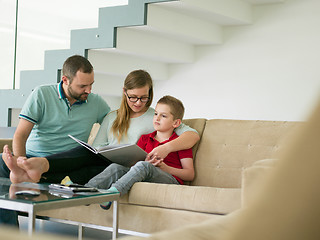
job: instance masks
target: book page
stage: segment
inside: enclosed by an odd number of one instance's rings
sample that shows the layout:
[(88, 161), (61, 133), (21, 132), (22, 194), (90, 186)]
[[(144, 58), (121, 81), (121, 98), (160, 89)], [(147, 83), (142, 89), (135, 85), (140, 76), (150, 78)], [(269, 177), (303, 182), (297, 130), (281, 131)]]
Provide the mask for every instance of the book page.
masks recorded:
[(103, 146), (96, 148), (97, 152), (107, 151), (109, 150), (125, 147), (132, 145), (130, 144), (121, 144), (117, 145), (109, 145)]
[(97, 154), (98, 153), (97, 149), (96, 149), (90, 145), (83, 141), (76, 138), (71, 135), (67, 135), (71, 138), (72, 138), (72, 139), (80, 144), (91, 151)]

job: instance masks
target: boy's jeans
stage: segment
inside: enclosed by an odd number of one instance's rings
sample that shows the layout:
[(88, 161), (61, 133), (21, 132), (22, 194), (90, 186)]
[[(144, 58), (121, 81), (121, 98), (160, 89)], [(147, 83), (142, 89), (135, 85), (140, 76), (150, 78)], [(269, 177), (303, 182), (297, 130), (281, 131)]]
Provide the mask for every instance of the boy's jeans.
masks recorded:
[(90, 181), (85, 185), (102, 189), (109, 189), (111, 186), (116, 188), (122, 195), (126, 193), (130, 190), (134, 183), (139, 182), (165, 183), (168, 184), (179, 184), (179, 182), (171, 175), (163, 171), (159, 168), (154, 166), (150, 163), (146, 161), (140, 161), (130, 168), (114, 163), (109, 166), (102, 172), (90, 180)]

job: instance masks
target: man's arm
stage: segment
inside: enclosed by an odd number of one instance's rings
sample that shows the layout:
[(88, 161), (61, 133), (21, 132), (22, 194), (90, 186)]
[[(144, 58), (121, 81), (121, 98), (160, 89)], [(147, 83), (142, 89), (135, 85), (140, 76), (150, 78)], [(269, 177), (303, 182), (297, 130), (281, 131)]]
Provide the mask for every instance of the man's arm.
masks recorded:
[(188, 131), (183, 133), (179, 136), (179, 137), (165, 144), (159, 146), (155, 148), (148, 154), (148, 158), (151, 159), (164, 159), (170, 152), (174, 152), (191, 148), (198, 142), (200, 138), (197, 132), (192, 131)]
[(15, 132), (13, 139), (12, 148), (13, 146), (13, 154), (16, 156), (26, 156), (26, 142), (34, 125), (33, 123), (24, 119), (20, 119), (19, 123)]

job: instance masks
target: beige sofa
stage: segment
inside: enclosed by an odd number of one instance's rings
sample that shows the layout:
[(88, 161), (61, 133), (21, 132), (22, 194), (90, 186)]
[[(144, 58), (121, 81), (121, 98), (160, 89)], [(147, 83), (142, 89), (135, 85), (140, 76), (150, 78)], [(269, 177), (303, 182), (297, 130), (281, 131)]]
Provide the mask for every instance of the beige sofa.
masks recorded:
[[(121, 197), (119, 212), (119, 228), (127, 230), (144, 233), (152, 233), (160, 231), (174, 229), (178, 227), (197, 223), (211, 219), (222, 219), (224, 216), (242, 207), (242, 199), (247, 197), (246, 189), (250, 189), (250, 185), (255, 184), (251, 181), (245, 181), (242, 177), (244, 170), (253, 165), (256, 161), (273, 158), (280, 151), (284, 138), (290, 136), (291, 131), (302, 124), (294, 122), (239, 120), (199, 119), (189, 119), (184, 122), (198, 131), (201, 136), (199, 143), (194, 147), (195, 179), (185, 185), (174, 185), (147, 183), (136, 183), (128, 194)], [(112, 227), (112, 209), (107, 211), (103, 210), (97, 205), (77, 207), (42, 212), (38, 215), (81, 222)], [(242, 190), (242, 181), (248, 186)]]

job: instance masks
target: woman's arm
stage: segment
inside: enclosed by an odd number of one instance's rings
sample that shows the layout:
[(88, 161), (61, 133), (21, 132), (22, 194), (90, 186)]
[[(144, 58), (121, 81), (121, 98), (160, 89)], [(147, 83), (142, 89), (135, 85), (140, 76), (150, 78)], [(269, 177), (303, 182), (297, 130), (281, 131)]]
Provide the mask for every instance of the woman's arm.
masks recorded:
[(96, 147), (100, 147), (108, 144), (109, 125), (113, 123), (113, 117), (110, 117), (115, 113), (111, 112), (105, 116), (102, 123), (101, 124), (97, 134), (92, 144), (92, 146)]
[(164, 159), (170, 152), (174, 152), (191, 148), (198, 142), (200, 138), (197, 132), (191, 131), (187, 131), (183, 133), (179, 136), (179, 137), (165, 144), (159, 146), (155, 148), (148, 154), (148, 158), (151, 159)]

